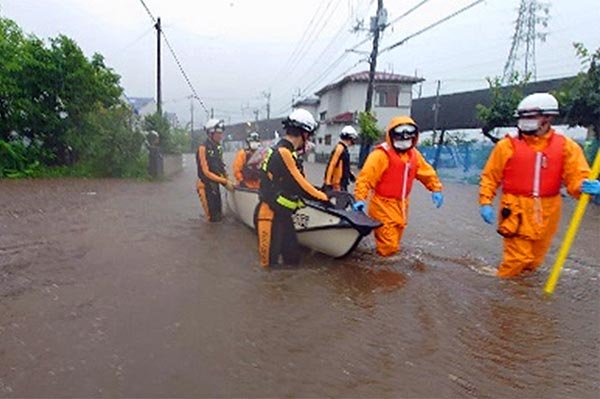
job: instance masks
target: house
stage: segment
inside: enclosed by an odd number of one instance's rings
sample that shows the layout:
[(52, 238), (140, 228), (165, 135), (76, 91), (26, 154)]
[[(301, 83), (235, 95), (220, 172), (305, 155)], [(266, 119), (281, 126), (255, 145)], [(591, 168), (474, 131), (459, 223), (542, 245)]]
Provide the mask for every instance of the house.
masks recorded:
[[(320, 125), (316, 135), (316, 146), (315, 151), (317, 160), (326, 159), (339, 139), (339, 133), (346, 124), (354, 125), (358, 129), (357, 123), (358, 113), (364, 109), (369, 76), (368, 70), (346, 76), (340, 80), (324, 87), (315, 93), (318, 97), (317, 101), (310, 99), (297, 102), (293, 105), (304, 108), (313, 113)], [(376, 72), (374, 78), (373, 111), (377, 118), (379, 128), (384, 130), (392, 116), (403, 115), (410, 115), (412, 102), (412, 85), (421, 82), (425, 79), (416, 77), (385, 72)], [(358, 148), (352, 148), (351, 155), (354, 161), (358, 158)]]
[(318, 108), (320, 103), (320, 99), (317, 97), (310, 97), (303, 99), (293, 103), (293, 108), (302, 108), (308, 111), (317, 119), (318, 112)]
[(156, 113), (157, 109), (157, 105), (156, 101), (152, 98), (138, 97), (127, 97), (128, 103), (132, 106), (134, 113), (142, 118), (149, 115)]

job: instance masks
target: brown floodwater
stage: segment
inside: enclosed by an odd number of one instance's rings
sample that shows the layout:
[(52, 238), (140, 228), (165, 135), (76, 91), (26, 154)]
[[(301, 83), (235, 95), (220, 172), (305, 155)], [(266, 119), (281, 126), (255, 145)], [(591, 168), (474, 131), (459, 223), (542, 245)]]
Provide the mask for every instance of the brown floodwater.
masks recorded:
[[(566, 200), (561, 230), (542, 270), (515, 280), (499, 280), (491, 274), (501, 255), (501, 238), (479, 219), (476, 185), (445, 184), (446, 206), (436, 211), (426, 191), (419, 187), (413, 194), (409, 226), (404, 236), (402, 253), (385, 260), (372, 254), (373, 238), (367, 238), (352, 255), (339, 261), (308, 251), (301, 267), (263, 270), (258, 266), (255, 235), (230, 215), (222, 224), (204, 224), (195, 191), (193, 159), (188, 157), (185, 172), (168, 182), (68, 179), (0, 182), (0, 397), (328, 397), (459, 397), (596, 398), (600, 396), (600, 302), (598, 263), (600, 256), (600, 207), (590, 206), (554, 296), (546, 298), (542, 289), (575, 202)], [(319, 183), (324, 165), (306, 164), (313, 183)]]

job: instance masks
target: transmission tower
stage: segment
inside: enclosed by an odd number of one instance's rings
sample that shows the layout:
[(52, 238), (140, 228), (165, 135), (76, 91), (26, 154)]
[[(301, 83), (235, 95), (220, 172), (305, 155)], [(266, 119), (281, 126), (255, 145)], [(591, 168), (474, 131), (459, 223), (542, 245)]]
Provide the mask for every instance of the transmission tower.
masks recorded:
[(518, 16), (515, 22), (515, 29), (508, 58), (504, 67), (503, 76), (503, 81), (508, 84), (516, 72), (525, 77), (531, 77), (534, 82), (536, 79), (536, 41), (546, 42), (547, 33), (543, 31), (548, 27), (550, 3), (538, 0), (521, 0), (518, 12)]

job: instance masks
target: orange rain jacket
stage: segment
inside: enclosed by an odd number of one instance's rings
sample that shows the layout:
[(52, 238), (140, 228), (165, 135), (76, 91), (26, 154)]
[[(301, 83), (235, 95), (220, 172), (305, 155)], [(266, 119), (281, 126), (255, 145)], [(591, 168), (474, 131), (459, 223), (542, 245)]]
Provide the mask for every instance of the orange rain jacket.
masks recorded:
[(258, 175), (259, 171), (259, 163), (251, 167), (256, 171), (256, 176), (244, 176), (249, 174), (250, 165), (248, 165), (249, 157), (251, 157), (254, 153), (247, 149), (241, 149), (237, 154), (235, 159), (233, 163), (233, 173), (237, 183), (251, 189), (258, 189), (260, 185), (260, 179)]
[(324, 186), (331, 186), (335, 191), (347, 190), (348, 184), (354, 181), (354, 176), (351, 171), (350, 166), (350, 157), (347, 146), (346, 144), (340, 141), (336, 146), (332, 152), (326, 168), (324, 179)]
[[(498, 232), (504, 236), (504, 248), (503, 259), (496, 275), (502, 277), (518, 276), (523, 270), (533, 270), (542, 264), (546, 253), (557, 230), (561, 215), (561, 194), (543, 197), (510, 194), (503, 192), (500, 200), (498, 220)], [(499, 187), (505, 183), (504, 176), (508, 161), (513, 157), (515, 151), (513, 143), (509, 136), (498, 142), (493, 150), (481, 175), (479, 203), (483, 205), (491, 205)], [(571, 139), (565, 136), (563, 145), (562, 172), (561, 179), (570, 195), (578, 199), (582, 182), (589, 176), (590, 170), (581, 148)], [(547, 148), (552, 137), (558, 134), (552, 129), (543, 136), (529, 136), (523, 135), (519, 138), (536, 152), (542, 152)], [(524, 180), (531, 181), (530, 176), (524, 176)], [(523, 174), (535, 172), (523, 170)]]
[[(378, 253), (383, 256), (389, 256), (398, 251), (401, 237), (407, 223), (409, 199), (388, 198), (377, 194), (377, 187), (389, 164), (388, 156), (384, 150), (378, 148), (369, 154), (357, 178), (355, 190), (355, 200), (365, 201), (373, 193), (368, 210), (368, 214), (384, 224), (374, 231)], [(415, 178), (423, 184), (429, 191), (442, 191), (442, 185), (434, 169), (427, 162), (422, 155), (415, 147), (408, 151), (399, 153), (402, 160), (406, 162), (410, 161), (412, 151), (416, 159), (416, 169)], [(417, 126), (413, 119), (407, 116), (401, 116), (392, 118), (386, 130), (386, 141), (388, 146), (393, 147), (390, 135), (391, 130), (401, 124), (411, 124)], [(399, 180), (403, 177), (399, 176)]]

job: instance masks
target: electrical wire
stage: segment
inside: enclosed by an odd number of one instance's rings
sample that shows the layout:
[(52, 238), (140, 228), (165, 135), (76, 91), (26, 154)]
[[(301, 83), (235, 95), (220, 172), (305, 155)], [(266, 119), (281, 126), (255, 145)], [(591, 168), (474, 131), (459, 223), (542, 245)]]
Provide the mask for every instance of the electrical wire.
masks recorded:
[[(173, 47), (167, 37), (163, 29), (160, 29), (159, 34), (161, 34), (175, 62), (185, 81), (192, 93), (194, 98), (198, 101), (208, 116), (210, 113), (208, 109), (203, 101), (198, 95), (188, 76), (175, 52)], [(140, 2), (155, 25), (159, 22), (157, 20), (147, 6), (144, 0), (139, 0)]]
[(406, 36), (405, 38), (383, 49), (377, 54), (381, 54), (391, 50), (405, 43), (409, 40), (426, 32), (460, 14), (481, 3), (486, 0), (477, 0), (447, 16), (410, 35)]
[[(337, 2), (329, 14), (324, 20), (324, 23), (320, 27), (318, 31), (315, 31), (316, 35), (309, 37), (307, 44), (302, 52), (301, 51), (297, 57), (297, 60), (292, 64), (292, 68), (289, 73), (291, 75), (296, 69), (300, 63), (299, 61), (303, 59), (313, 46), (326, 26), (327, 26), (331, 19), (331, 18), (336, 11), (337, 6), (340, 4), (341, 0), (338, 0)], [(325, 9), (323, 16), (327, 11), (329, 9)]]
[(431, 0), (423, 0), (408, 10), (385, 25), (385, 29), (386, 28), (392, 25), (411, 14), (425, 4)]
[[(319, 14), (322, 5), (326, 3), (321, 2), (320, 3), (308, 24), (301, 37), (294, 48), (294, 49), (280, 70), (274, 75), (273, 82), (277, 81), (280, 76), (284, 75), (284, 73), (292, 64), (293, 58), (294, 60), (298, 52), (303, 45), (309, 31), (311, 30), (316, 19)], [(330, 0), (329, 4), (334, 0)]]

